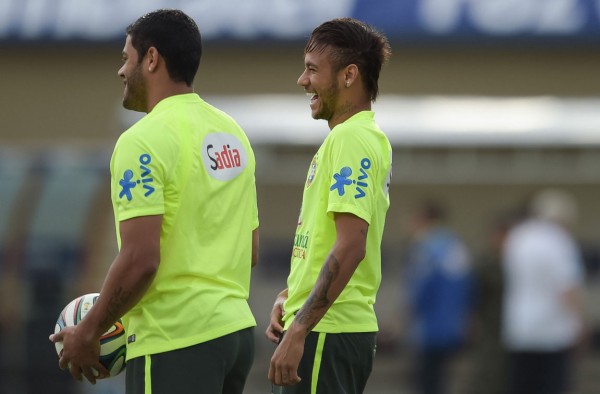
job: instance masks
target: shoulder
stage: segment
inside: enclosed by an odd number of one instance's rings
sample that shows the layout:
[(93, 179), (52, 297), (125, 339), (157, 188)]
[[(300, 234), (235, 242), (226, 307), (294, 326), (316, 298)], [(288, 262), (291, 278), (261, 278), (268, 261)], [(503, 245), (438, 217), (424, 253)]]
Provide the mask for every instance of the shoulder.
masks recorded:
[(151, 163), (155, 164), (165, 161), (170, 163), (177, 158), (181, 148), (181, 142), (178, 133), (173, 132), (173, 125), (161, 116), (153, 116), (147, 115), (123, 133), (119, 138), (115, 145), (113, 156), (113, 160), (117, 160), (126, 162), (137, 161), (145, 165)]
[(117, 142), (118, 143), (124, 143), (134, 141), (138, 139), (142, 139), (153, 133), (156, 133), (161, 127), (165, 123), (165, 119), (160, 114), (148, 113), (122, 133)]
[(198, 104), (197, 108), (202, 114), (203, 122), (210, 126), (214, 126), (225, 127), (226, 130), (241, 130), (241, 128), (237, 121), (228, 113), (221, 109), (202, 99), (198, 97)]
[(326, 139), (336, 143), (340, 142), (353, 143), (367, 145), (371, 145), (387, 149), (391, 151), (391, 146), (387, 137), (374, 120), (374, 114), (370, 111), (364, 111), (354, 115), (354, 116), (333, 128)]

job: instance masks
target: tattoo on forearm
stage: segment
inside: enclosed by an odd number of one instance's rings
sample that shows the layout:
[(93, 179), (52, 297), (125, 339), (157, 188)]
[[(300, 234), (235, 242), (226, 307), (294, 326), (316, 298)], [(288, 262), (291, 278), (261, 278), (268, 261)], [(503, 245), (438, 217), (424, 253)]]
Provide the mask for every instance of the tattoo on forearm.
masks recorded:
[(106, 319), (109, 320), (103, 322), (104, 325), (109, 326), (111, 325), (120, 318), (119, 313), (123, 306), (127, 304), (132, 293), (130, 291), (126, 291), (122, 288), (117, 288), (110, 296), (108, 304), (108, 315)]
[(318, 321), (317, 317), (319, 309), (327, 308), (331, 302), (327, 295), (330, 289), (332, 284), (339, 275), (340, 265), (336, 257), (330, 254), (321, 270), (316, 282), (315, 286), (304, 305), (297, 314), (295, 319), (302, 324), (308, 324), (307, 329), (307, 333), (311, 331), (316, 325)]

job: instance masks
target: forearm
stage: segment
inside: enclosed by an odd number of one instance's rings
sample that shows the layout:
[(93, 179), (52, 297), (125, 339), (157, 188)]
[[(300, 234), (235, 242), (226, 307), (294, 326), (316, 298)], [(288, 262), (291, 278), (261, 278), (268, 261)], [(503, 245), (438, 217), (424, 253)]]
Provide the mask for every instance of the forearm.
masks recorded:
[[(313, 330), (345, 288), (359, 264), (364, 259), (366, 252), (366, 241), (368, 229), (368, 222), (352, 214), (346, 213), (336, 213), (334, 217), (336, 229), (336, 240), (321, 268), (320, 272), (312, 290), (303, 305), (297, 313), (293, 321), (280, 341), (269, 329), (266, 336), (279, 345), (272, 357), (268, 375), (270, 380), (276, 384), (290, 385), (298, 383), (300, 379), (297, 369), (304, 352), (304, 346), (307, 335)], [(278, 299), (287, 298), (287, 289), (278, 294)], [(273, 319), (270, 327), (273, 327)]]
[(301, 333), (305, 336), (313, 329), (327, 312), (346, 286), (363, 257), (352, 253), (344, 253), (343, 249), (334, 247), (328, 256), (322, 267), (314, 287), (303, 306), (298, 312), (289, 330), (293, 330)]
[(156, 271), (152, 269), (142, 268), (147, 266), (140, 264), (135, 264), (132, 260), (130, 256), (119, 253), (113, 262), (108, 272), (101, 290), (99, 299), (86, 317), (80, 324), (85, 322), (88, 330), (93, 330), (96, 336), (100, 336), (114, 324), (121, 317), (140, 301), (152, 282)]
[(345, 213), (335, 213), (336, 240), (322, 267), (314, 287), (304, 304), (298, 312), (288, 331), (305, 337), (319, 322), (347, 285), (356, 269), (366, 254), (366, 242), (368, 231), (368, 223), (354, 215)]
[(87, 332), (92, 332), (99, 337), (116, 321), (140, 301), (152, 282), (157, 271), (160, 261), (160, 235), (162, 216), (146, 216), (120, 222), (121, 248), (117, 256), (113, 262), (107, 274), (97, 302), (80, 324), (84, 323)]

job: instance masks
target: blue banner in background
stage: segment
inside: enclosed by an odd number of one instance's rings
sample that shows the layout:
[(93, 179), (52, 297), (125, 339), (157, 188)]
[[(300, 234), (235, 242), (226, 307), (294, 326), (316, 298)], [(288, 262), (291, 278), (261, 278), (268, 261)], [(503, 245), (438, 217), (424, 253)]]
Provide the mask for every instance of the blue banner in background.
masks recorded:
[(411, 42), (429, 41), (433, 42), (499, 40), (517, 43), (525, 38), (529, 41), (550, 42), (564, 40), (586, 42), (600, 42), (600, 0), (154, 0), (150, 1), (120, 0), (0, 0), (0, 42), (8, 43), (81, 41), (104, 42), (122, 40), (125, 27), (144, 13), (159, 8), (181, 8), (197, 21), (206, 40), (275, 41), (304, 40), (317, 25), (326, 20), (337, 17), (350, 16), (366, 21), (386, 33), (392, 41)]
[(377, 26), (389, 36), (400, 40), (445, 39), (518, 39), (525, 38), (546, 40), (550, 39), (600, 39), (600, 0), (379, 0), (375, 1), (365, 0), (357, 0), (353, 15)]

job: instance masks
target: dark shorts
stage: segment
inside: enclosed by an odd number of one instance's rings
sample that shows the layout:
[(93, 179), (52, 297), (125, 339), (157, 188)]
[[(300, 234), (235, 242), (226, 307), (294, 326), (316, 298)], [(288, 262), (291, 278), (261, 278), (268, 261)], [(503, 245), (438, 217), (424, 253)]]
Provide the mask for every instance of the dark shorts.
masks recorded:
[(351, 333), (331, 334), (311, 332), (306, 339), (303, 356), (299, 365), (298, 374), (302, 380), (297, 385), (284, 387), (274, 386), (273, 394), (359, 394), (363, 392), (372, 369), (376, 348), (376, 333)]
[(192, 394), (242, 394), (246, 380), (254, 359), (254, 328), (249, 328), (209, 341), (185, 348), (162, 353), (138, 357), (128, 361), (126, 371), (126, 394)]

